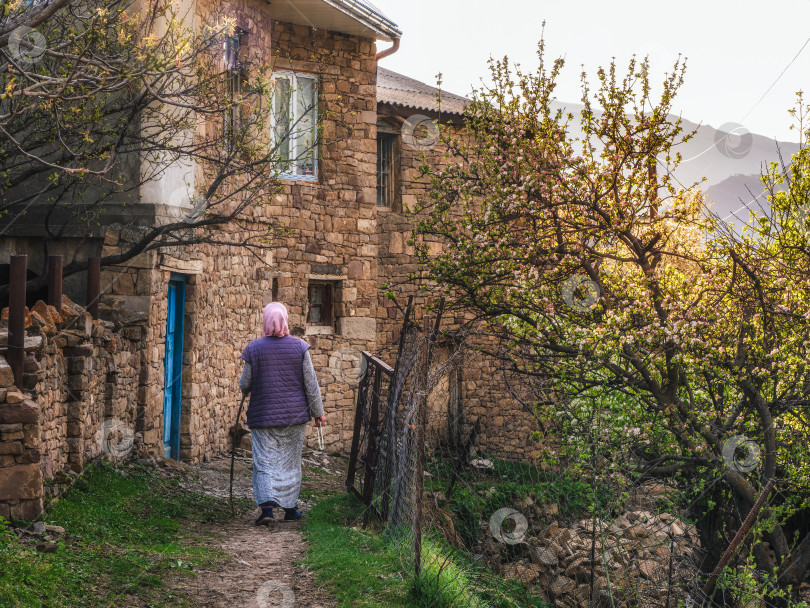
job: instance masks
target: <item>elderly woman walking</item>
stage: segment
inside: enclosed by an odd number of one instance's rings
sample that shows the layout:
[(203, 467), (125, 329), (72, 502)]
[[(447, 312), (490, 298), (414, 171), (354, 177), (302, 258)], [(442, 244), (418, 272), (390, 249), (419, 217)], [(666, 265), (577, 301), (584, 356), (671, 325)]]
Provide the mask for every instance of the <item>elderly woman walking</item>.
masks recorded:
[(251, 395), (247, 415), (247, 423), (251, 431), (253, 458), (253, 479), (254, 501), (263, 509), (255, 525), (267, 525), (273, 520), (273, 507), (284, 508), (284, 521), (298, 520), (303, 516), (296, 506), (301, 486), (301, 458), (307, 422), (314, 418), (317, 427), (326, 423), (319, 386), (306, 342), (289, 334), (287, 309), (281, 303), (270, 303), (263, 310), (263, 337), (250, 342), (241, 354), (245, 364), (239, 385), (243, 393)]

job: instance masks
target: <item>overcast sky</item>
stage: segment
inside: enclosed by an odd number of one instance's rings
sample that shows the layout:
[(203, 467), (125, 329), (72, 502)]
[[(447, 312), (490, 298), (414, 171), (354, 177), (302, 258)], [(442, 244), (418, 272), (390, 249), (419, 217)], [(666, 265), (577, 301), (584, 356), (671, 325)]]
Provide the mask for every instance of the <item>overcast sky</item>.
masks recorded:
[[(684, 0), (674, 3), (633, 0), (544, 1), (530, 0), (373, 0), (374, 4), (403, 30), (402, 46), (396, 54), (380, 62), (383, 66), (435, 85), (435, 75), (442, 71), (446, 90), (464, 95), (487, 74), (487, 58), (507, 56), (527, 67), (536, 67), (536, 44), (540, 36), (542, 21), (546, 20), (546, 46), (548, 58), (565, 57), (567, 66), (556, 95), (562, 101), (580, 101), (579, 75), (581, 63), (591, 75), (614, 56), (623, 68), (632, 54), (649, 56), (657, 80), (671, 67), (679, 53), (687, 58), (686, 79), (674, 107), (690, 120), (717, 127), (728, 122), (739, 123), (752, 132), (783, 140), (798, 141), (787, 111), (793, 105), (795, 91), (806, 89), (810, 104), (810, 43), (790, 66), (787, 67), (810, 37), (810, 0), (777, 0), (773, 2), (746, 0)], [(763, 99), (759, 100), (787, 66), (785, 73)]]

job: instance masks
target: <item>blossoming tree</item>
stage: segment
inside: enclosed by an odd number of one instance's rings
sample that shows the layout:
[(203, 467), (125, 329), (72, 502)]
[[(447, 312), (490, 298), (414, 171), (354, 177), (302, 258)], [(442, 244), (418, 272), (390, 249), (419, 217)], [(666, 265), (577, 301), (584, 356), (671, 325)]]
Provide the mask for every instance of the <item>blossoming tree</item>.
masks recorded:
[[(810, 496), (807, 472), (810, 375), (806, 352), (810, 341), (810, 243), (801, 220), (810, 187), (806, 150), (789, 167), (770, 167), (771, 211), (743, 231), (729, 229), (707, 210), (702, 195), (671, 178), (679, 159), (676, 145), (690, 137), (671, 114), (673, 99), (683, 80), (684, 64), (679, 60), (656, 88), (650, 80), (648, 61), (632, 60), (624, 76), (613, 65), (597, 72), (598, 85), (592, 89), (584, 75), (578, 136), (574, 117), (554, 103), (554, 90), (564, 61), (546, 62), (541, 42), (539, 70), (526, 73), (504, 61), (492, 62), (492, 86), (477, 91), (466, 111), (466, 127), (460, 137), (447, 137), (448, 165), (437, 170), (422, 167), (432, 183), (428, 195), (413, 211), (418, 220), (415, 239), (426, 278), (500, 341), (504, 348), (488, 350), (511, 372), (552, 383), (550, 406), (538, 390), (533, 403), (538, 415), (556, 419), (558, 430), (592, 431), (595, 410), (605, 414), (596, 448), (604, 460), (629, 471), (635, 482), (666, 476), (685, 486), (706, 555), (702, 568), (711, 570), (770, 478), (777, 486), (748, 545), (766, 593), (784, 598), (806, 577), (810, 563), (810, 530), (791, 524)], [(426, 237), (445, 243), (440, 254), (418, 245)], [(777, 193), (779, 181), (789, 185)]]

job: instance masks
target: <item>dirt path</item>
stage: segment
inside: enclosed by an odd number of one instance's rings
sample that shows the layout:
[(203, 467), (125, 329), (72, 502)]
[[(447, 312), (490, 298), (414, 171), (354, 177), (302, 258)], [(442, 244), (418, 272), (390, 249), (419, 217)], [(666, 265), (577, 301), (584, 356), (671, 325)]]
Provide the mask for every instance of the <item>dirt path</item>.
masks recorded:
[[(258, 509), (239, 514), (227, 528), (208, 529), (202, 528), (199, 532), (214, 532), (209, 544), (222, 549), (229, 556), (225, 562), (212, 570), (202, 570), (193, 578), (179, 580), (173, 586), (186, 592), (193, 600), (196, 607), (208, 608), (335, 608), (337, 604), (326, 592), (315, 584), (312, 573), (295, 564), (304, 557), (305, 544), (300, 529), (300, 522), (282, 522), (283, 511), (276, 514), (276, 520), (269, 526), (256, 527), (253, 523), (258, 514)], [(304, 480), (299, 509), (306, 514), (320, 496), (341, 490), (343, 461), (320, 454), (306, 451), (304, 455)], [(189, 489), (220, 497), (228, 497), (229, 459), (219, 459), (211, 462), (191, 467), (183, 485)], [(237, 459), (234, 484), (234, 496), (252, 500), (251, 465), (249, 458)]]

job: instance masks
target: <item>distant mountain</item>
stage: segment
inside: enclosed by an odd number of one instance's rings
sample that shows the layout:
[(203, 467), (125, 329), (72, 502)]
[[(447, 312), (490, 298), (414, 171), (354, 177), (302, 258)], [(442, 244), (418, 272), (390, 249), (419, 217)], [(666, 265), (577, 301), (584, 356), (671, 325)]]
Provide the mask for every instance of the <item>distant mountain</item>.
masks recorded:
[(768, 211), (768, 203), (765, 199), (766, 192), (760, 174), (746, 175), (731, 175), (719, 183), (704, 188), (711, 211), (727, 222), (733, 222), (737, 227), (749, 222), (749, 211), (755, 211), (758, 215)]
[[(681, 153), (682, 161), (672, 174), (677, 183), (690, 188), (696, 181), (707, 195), (710, 208), (721, 217), (738, 225), (747, 220), (746, 204), (757, 210), (757, 203), (764, 203), (762, 196), (764, 189), (759, 177), (763, 168), (770, 162), (779, 161), (779, 152), (786, 163), (799, 149), (799, 144), (794, 142), (778, 142), (771, 138), (749, 132), (737, 123), (728, 123), (718, 128), (707, 125), (700, 125), (682, 118), (684, 133), (696, 131), (692, 139), (673, 150)], [(556, 103), (557, 107), (565, 108), (574, 114), (572, 134), (581, 135), (578, 128), (578, 115), (582, 108), (582, 104)]]

